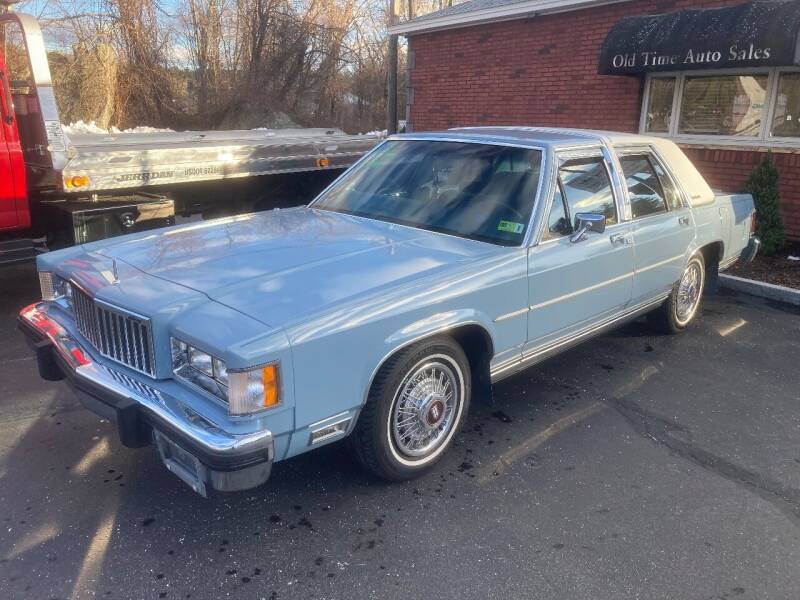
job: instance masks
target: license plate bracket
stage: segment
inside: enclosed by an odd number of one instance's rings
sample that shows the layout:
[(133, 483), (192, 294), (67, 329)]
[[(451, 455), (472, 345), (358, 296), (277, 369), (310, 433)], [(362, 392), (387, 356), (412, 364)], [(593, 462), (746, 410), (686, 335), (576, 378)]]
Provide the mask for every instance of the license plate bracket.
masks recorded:
[(153, 429), (153, 437), (161, 458), (167, 469), (178, 477), (203, 497), (207, 497), (206, 483), (208, 474), (207, 467), (200, 462), (198, 458), (159, 432)]

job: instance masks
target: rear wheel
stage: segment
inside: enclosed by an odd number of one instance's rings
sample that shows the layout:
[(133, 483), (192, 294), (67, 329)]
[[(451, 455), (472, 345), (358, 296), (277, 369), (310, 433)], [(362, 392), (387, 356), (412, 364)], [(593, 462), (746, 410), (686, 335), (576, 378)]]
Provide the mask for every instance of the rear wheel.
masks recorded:
[(651, 322), (659, 330), (665, 333), (677, 333), (685, 329), (695, 317), (700, 305), (705, 281), (705, 265), (702, 254), (698, 253), (692, 257), (686, 266), (679, 282), (676, 283), (670, 295), (661, 307), (649, 315)]
[(349, 439), (350, 446), (356, 458), (368, 470), (385, 479), (399, 481), (418, 476), (436, 463), (450, 446), (467, 413), (471, 392), (469, 363), (460, 346), (449, 338), (437, 337), (414, 344), (400, 351), (386, 362), (377, 374), (355, 429)]

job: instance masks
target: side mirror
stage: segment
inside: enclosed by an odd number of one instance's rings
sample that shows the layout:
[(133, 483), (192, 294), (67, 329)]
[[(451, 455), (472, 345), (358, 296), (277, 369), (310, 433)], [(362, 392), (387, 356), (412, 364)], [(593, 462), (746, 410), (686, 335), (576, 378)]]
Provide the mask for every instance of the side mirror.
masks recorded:
[(602, 233), (605, 231), (605, 216), (598, 213), (577, 213), (575, 216), (575, 230), (569, 239), (573, 243), (581, 241), (587, 232)]

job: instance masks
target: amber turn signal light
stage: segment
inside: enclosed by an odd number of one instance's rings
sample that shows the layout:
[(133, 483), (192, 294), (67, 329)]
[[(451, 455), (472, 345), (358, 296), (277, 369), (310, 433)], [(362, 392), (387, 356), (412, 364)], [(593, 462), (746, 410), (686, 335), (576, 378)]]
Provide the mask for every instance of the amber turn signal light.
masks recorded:
[(85, 175), (77, 175), (65, 179), (65, 183), (67, 188), (78, 188), (85, 187), (89, 185), (90, 181), (89, 177)]
[(264, 367), (262, 371), (263, 395), (263, 407), (268, 408), (273, 407), (279, 404), (280, 400), (279, 393), (278, 368), (276, 364), (272, 364)]

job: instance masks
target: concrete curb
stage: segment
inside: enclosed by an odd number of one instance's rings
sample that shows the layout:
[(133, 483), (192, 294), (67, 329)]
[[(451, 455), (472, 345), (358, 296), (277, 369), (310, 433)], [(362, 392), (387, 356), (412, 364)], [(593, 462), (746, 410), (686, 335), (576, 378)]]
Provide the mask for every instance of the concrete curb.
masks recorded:
[(753, 280), (721, 273), (719, 276), (719, 283), (720, 287), (730, 289), (744, 293), (798, 306), (800, 306), (800, 290), (787, 287)]

